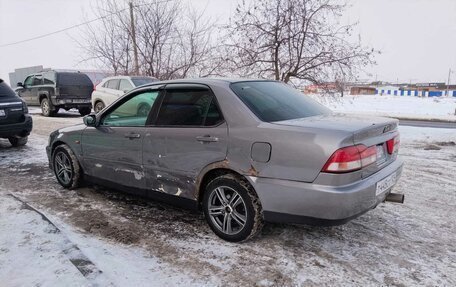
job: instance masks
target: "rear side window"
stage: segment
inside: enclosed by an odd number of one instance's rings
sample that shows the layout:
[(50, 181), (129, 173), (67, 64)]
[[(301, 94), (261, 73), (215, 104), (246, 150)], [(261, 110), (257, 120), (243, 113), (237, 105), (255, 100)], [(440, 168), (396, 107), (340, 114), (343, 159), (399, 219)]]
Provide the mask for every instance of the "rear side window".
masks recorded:
[(35, 75), (33, 78), (32, 86), (35, 86), (42, 85), (43, 81), (43, 76), (41, 75)]
[(85, 74), (81, 73), (58, 73), (57, 75), (58, 81), (58, 85), (63, 86), (92, 86), (93, 88), (93, 84), (89, 77)]
[(200, 89), (181, 89), (177, 90), (167, 90), (160, 108), (157, 119), (156, 125), (161, 126), (213, 126), (221, 123), (223, 119), (214, 97), (210, 90)]
[(329, 109), (320, 104), (284, 83), (269, 81), (251, 81), (247, 82), (240, 82), (231, 84), (231, 88), (235, 93), (258, 118), (263, 121), (268, 122), (280, 121), (301, 118), (303, 118), (332, 113)]
[(0, 78), (0, 98), (6, 98), (15, 97), (16, 95), (14, 91), (2, 80)]
[(53, 73), (47, 73), (43, 74), (43, 84), (46, 85), (54, 85), (55, 83), (55, 74)]

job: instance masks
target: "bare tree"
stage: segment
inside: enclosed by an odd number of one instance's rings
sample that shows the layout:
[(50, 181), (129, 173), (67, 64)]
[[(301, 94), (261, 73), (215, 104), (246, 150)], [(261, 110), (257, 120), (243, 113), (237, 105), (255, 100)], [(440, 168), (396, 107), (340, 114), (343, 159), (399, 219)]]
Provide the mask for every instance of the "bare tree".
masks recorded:
[[(214, 45), (212, 39), (214, 28), (214, 22), (204, 17), (204, 13), (187, 8), (179, 1), (156, 0), (152, 1), (136, 0), (133, 7), (135, 25), (136, 45), (138, 53), (141, 74), (153, 76), (161, 80), (187, 77), (206, 76), (214, 74), (217, 67), (213, 62)], [(107, 0), (97, 2), (96, 12), (101, 19), (100, 23), (87, 28), (84, 51), (89, 55), (89, 59), (94, 59), (110, 69), (116, 74), (120, 73), (129, 74), (133, 72), (133, 47), (130, 12), (124, 7), (126, 2), (117, 0)], [(105, 18), (101, 15), (110, 15)]]
[(232, 23), (229, 28), (229, 40), (226, 46), (226, 60), (231, 63), (233, 73), (243, 76), (250, 76), (272, 78), (286, 82), (296, 79), (319, 83), (329, 79), (334, 79), (334, 74), (344, 74), (346, 78), (355, 76), (359, 68), (372, 62), (372, 57), (375, 51), (364, 47), (358, 42), (353, 43), (349, 41), (354, 25), (342, 25), (337, 22), (347, 5), (338, 0), (257, 0), (249, 4), (244, 2), (237, 7)]
[(84, 53), (83, 61), (94, 61), (104, 69), (110, 70), (114, 74), (130, 74), (133, 68), (132, 63), (131, 50), (132, 48), (130, 34), (124, 28), (123, 22), (126, 17), (125, 10), (120, 9), (116, 1), (100, 1), (97, 2), (97, 8), (94, 12), (99, 21), (94, 25), (88, 25), (82, 32), (82, 40), (76, 40)]

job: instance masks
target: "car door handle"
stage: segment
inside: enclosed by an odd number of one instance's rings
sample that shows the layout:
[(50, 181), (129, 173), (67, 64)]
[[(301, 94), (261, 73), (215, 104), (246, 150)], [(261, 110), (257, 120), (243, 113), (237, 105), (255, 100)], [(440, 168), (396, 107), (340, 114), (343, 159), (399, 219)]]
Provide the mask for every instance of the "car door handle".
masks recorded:
[(141, 135), (136, 133), (129, 133), (124, 135), (126, 136), (124, 137), (131, 139), (137, 139), (141, 137)]
[(203, 143), (206, 142), (218, 142), (219, 140), (219, 138), (210, 136), (211, 135), (205, 135), (203, 136), (198, 136), (197, 135), (196, 140)]

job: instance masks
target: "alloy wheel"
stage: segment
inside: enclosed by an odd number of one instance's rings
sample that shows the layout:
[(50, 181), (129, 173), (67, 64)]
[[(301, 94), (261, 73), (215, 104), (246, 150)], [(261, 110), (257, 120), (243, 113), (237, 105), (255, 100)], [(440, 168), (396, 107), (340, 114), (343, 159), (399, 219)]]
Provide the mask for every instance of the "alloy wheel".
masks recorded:
[(208, 211), (210, 219), (219, 230), (225, 234), (232, 235), (239, 233), (244, 227), (247, 221), (247, 210), (246, 205), (239, 193), (232, 188), (225, 186), (221, 186), (214, 189), (209, 196)]
[(54, 166), (56, 175), (61, 182), (66, 185), (70, 184), (70, 182), (73, 176), (73, 170), (72, 172), (71, 162), (67, 155), (63, 152), (59, 152), (55, 155)]

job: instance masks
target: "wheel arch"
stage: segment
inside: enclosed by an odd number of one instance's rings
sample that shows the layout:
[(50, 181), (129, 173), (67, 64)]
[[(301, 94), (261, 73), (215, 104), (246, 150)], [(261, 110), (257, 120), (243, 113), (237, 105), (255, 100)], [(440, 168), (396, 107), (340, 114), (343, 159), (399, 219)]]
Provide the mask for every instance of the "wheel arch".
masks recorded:
[(196, 198), (200, 208), (205, 192), (205, 188), (209, 182), (218, 177), (223, 175), (230, 174), (234, 175), (234, 176), (246, 181), (252, 188), (256, 192), (254, 187), (249, 179), (244, 175), (227, 166), (227, 160), (221, 162), (215, 163), (208, 166), (202, 171), (197, 179), (196, 184), (196, 193), (197, 191)]
[[(60, 146), (62, 145), (66, 145), (76, 156), (77, 154), (77, 153), (69, 144), (64, 141), (60, 140), (58, 140), (53, 143), (52, 142), (51, 149), (51, 160), (53, 160), (55, 150)], [(76, 158), (78, 160), (78, 164), (79, 164), (81, 170), (84, 171), (84, 168), (77, 155)]]

